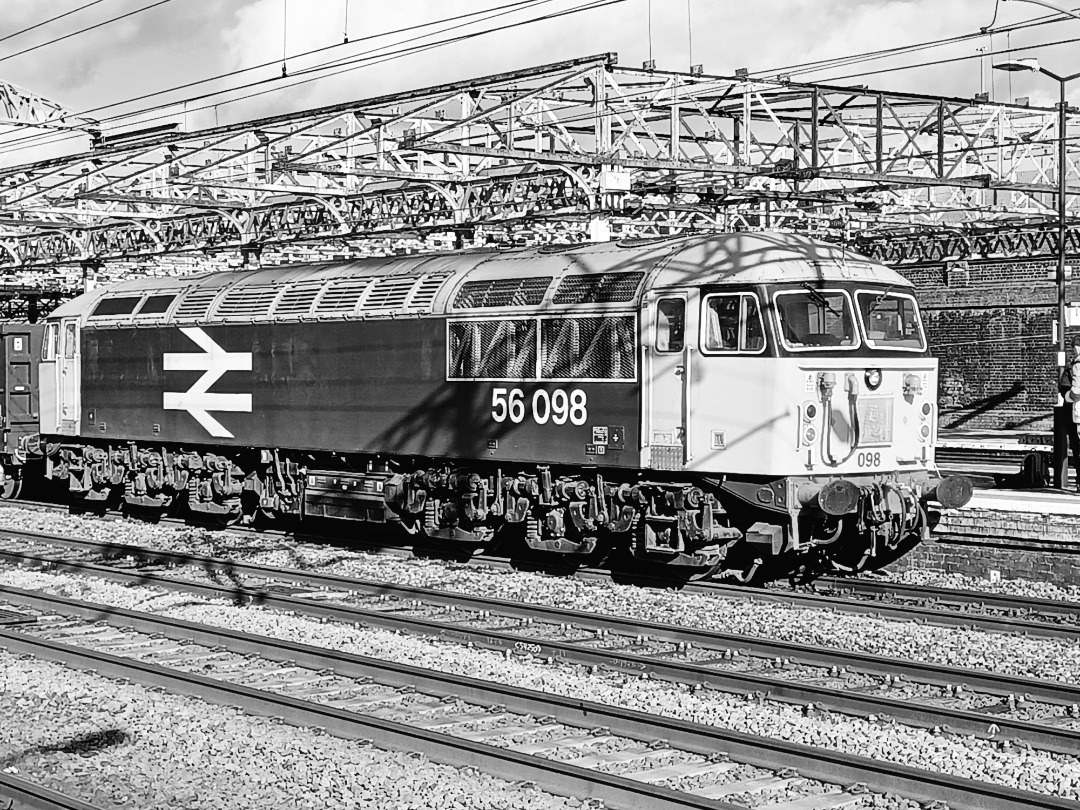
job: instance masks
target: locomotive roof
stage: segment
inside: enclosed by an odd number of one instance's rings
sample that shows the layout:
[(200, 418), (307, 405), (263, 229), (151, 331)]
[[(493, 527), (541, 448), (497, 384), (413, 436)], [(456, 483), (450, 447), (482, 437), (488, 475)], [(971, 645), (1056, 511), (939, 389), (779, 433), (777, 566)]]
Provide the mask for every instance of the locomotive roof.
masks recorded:
[[(715, 285), (852, 280), (909, 288), (912, 284), (895, 271), (838, 246), (793, 234), (766, 232), (742, 232), (630, 242), (613, 242), (505, 250), (485, 250), (362, 259), (326, 264), (295, 265), (157, 278), (137, 278), (91, 291), (57, 308), (49, 317), (91, 316), (95, 324), (131, 323), (136, 306), (135, 322), (246, 321), (272, 318), (367, 317), (547, 309), (587, 306), (636, 306), (648, 290)], [(158, 311), (144, 318), (149, 307), (138, 303), (145, 295), (160, 296)]]

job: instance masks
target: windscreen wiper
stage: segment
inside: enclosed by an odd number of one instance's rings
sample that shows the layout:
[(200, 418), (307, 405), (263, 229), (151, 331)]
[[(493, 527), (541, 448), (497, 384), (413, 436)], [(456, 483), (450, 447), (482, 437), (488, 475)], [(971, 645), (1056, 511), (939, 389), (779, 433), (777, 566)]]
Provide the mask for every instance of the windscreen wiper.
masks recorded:
[(803, 288), (809, 292), (813, 300), (828, 311), (838, 317), (842, 317), (842, 314), (833, 307), (822, 293), (808, 284), (804, 284)]
[(896, 285), (889, 285), (882, 293), (874, 298), (867, 312), (868, 315), (874, 313), (879, 307)]

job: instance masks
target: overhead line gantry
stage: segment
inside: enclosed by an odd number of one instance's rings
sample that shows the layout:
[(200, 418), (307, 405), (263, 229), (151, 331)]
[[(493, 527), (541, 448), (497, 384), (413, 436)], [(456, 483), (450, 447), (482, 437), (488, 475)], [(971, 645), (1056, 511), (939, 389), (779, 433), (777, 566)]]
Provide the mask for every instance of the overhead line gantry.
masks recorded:
[[(1057, 109), (1015, 104), (756, 78), (638, 69), (619, 65), (615, 54), (603, 54), (527, 69), (186, 133), (158, 129), (129, 136), (104, 133), (87, 152), (0, 169), (0, 269), (13, 271), (194, 250), (250, 250), (298, 240), (426, 237), (456, 233), (461, 241), (481, 231), (501, 238), (549, 241), (658, 236), (692, 231), (785, 228), (858, 243), (863, 250), (893, 263), (1054, 249), (1053, 217), (1057, 184)], [(1071, 210), (1075, 210), (1079, 148), (1070, 141), (1066, 161)]]

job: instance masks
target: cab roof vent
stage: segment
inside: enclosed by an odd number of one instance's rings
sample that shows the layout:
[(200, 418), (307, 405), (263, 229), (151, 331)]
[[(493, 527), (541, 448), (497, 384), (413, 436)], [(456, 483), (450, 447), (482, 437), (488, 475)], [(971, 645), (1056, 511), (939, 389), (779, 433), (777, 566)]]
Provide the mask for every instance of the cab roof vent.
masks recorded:
[(552, 281), (552, 276), (539, 277), (487, 280), (466, 282), (459, 290), (452, 305), (457, 309), (523, 306), (537, 306), (542, 302)]
[(187, 291), (177, 305), (172, 317), (172, 321), (196, 321), (205, 319), (210, 306), (219, 293), (221, 288), (195, 288)]
[(591, 275), (577, 275), (564, 278), (557, 290), (553, 299), (553, 304), (582, 304), (627, 302), (632, 301), (644, 277), (644, 272), (634, 272), (610, 273)]
[(268, 319), (271, 306), (281, 290), (280, 286), (270, 285), (246, 285), (230, 288), (225, 294), (214, 310), (215, 317), (230, 320), (241, 320)]

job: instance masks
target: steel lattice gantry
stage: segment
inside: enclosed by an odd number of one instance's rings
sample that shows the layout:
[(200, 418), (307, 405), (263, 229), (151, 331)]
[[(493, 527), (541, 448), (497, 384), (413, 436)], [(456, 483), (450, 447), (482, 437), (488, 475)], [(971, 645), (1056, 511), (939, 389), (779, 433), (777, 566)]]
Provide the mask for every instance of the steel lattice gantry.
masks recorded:
[[(908, 257), (942, 248), (936, 233), (954, 234), (969, 223), (1031, 223), (1035, 231), (1054, 209), (1058, 110), (815, 84), (630, 69), (609, 54), (189, 133), (168, 133), (117, 142), (67, 157), (0, 169), (0, 267), (19, 269), (197, 249), (248, 248), (300, 239), (475, 233), (476, 228), (526, 232), (541, 240), (661, 235), (691, 230), (781, 227), (860, 241), (873, 252), (876, 234), (910, 230)], [(1078, 148), (1070, 142), (1066, 172), (1075, 189)]]

